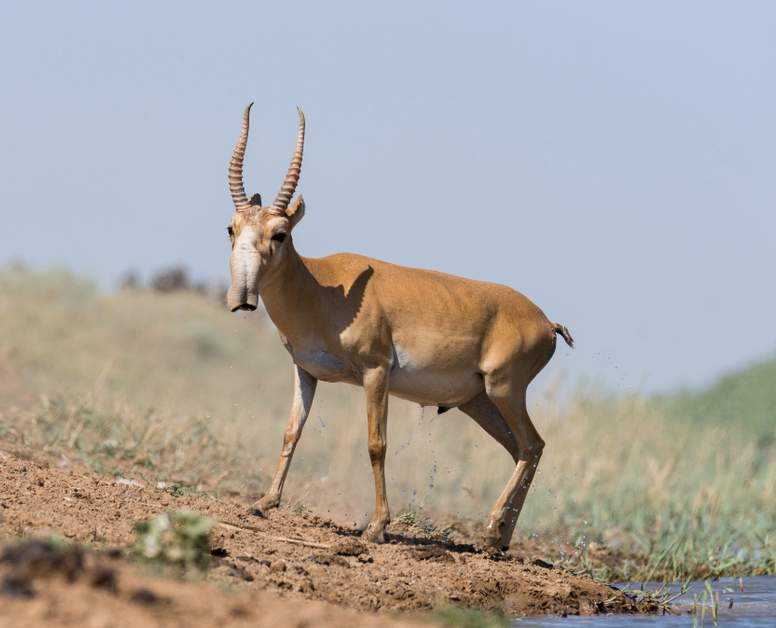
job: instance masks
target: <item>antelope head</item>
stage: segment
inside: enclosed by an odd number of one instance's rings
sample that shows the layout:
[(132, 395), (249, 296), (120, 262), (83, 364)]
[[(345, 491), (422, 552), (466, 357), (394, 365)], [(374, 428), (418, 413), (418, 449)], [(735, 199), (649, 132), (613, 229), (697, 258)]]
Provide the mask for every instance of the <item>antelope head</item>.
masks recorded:
[(228, 183), (235, 210), (227, 230), (231, 244), (230, 266), (231, 282), (227, 297), (227, 304), (231, 311), (256, 309), (261, 282), (282, 264), (283, 260), (288, 256), (291, 245), (291, 231), (304, 215), (305, 204), (301, 195), (291, 202), (300, 177), (304, 146), (305, 120), (302, 110), (298, 110), (299, 122), (296, 146), (286, 175), (280, 190), (271, 205), (263, 207), (260, 194), (255, 194), (249, 199), (245, 192), (243, 182), (243, 165), (249, 130), (250, 104), (245, 108), (240, 135), (229, 165)]

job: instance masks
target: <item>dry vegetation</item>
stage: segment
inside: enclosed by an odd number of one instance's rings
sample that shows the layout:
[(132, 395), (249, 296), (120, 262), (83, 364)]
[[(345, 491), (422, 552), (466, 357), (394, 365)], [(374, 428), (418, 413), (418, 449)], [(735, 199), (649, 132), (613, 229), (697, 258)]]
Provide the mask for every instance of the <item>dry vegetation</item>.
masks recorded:
[[(162, 295), (144, 290), (125, 290), (109, 295), (65, 273), (32, 274), (9, 269), (0, 273), (0, 438), (48, 450), (75, 449), (92, 468), (163, 484), (170, 492), (261, 493), (274, 467), (291, 394), (291, 365), (270, 324), (258, 315), (229, 315), (223, 307), (196, 294), (181, 292)], [(604, 578), (668, 578), (776, 571), (776, 469), (774, 420), (748, 425), (744, 407), (734, 421), (687, 419), (676, 413), (677, 404), (637, 397), (615, 398), (582, 390), (562, 405), (549, 390), (534, 401), (533, 416), (548, 445), (516, 535), (544, 540), (548, 558)], [(468, 418), (456, 411), (441, 415), (392, 398), (387, 471), (392, 510), (411, 524), (457, 528), (483, 518), (511, 471), (511, 459)], [(309, 509), (345, 524), (365, 524), (372, 502), (363, 402), (360, 389), (322, 384), (293, 464), (284, 500), (297, 510)]]

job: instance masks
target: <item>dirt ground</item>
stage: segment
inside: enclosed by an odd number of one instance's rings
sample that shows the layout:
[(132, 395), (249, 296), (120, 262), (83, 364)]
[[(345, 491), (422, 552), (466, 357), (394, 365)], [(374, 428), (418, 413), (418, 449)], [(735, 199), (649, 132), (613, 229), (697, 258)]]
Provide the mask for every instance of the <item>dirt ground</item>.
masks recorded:
[[(67, 573), (49, 569), (44, 580), (40, 577), (34, 581), (32, 596), (10, 594), (6, 585), (0, 599), (0, 625), (24, 628), (57, 626), (99, 628), (138, 628), (150, 626), (222, 627), (255, 626), (339, 626), (351, 624), (372, 628), (417, 627), (428, 625), (419, 621), (384, 615), (361, 613), (322, 602), (310, 601), (291, 605), (287, 600), (267, 591), (229, 591), (204, 582), (188, 582), (151, 576), (121, 560), (86, 552), (83, 568), (71, 582)], [(12, 571), (4, 566), (0, 573), (5, 580)]]
[[(245, 498), (217, 499), (202, 495), (176, 495), (159, 488), (97, 474), (67, 456), (55, 457), (0, 442), (0, 542), (4, 545), (26, 538), (57, 534), (95, 550), (86, 553), (81, 575), (68, 582), (67, 574), (35, 580), (34, 596), (0, 595), (0, 617), (14, 618), (14, 626), (63, 625), (95, 626), (176, 625), (338, 625), (358, 619), (359, 626), (409, 625), (422, 619), (424, 612), (444, 603), (503, 610), (508, 615), (624, 613), (655, 610), (636, 603), (620, 592), (585, 577), (576, 577), (531, 556), (530, 547), (523, 543), (504, 555), (481, 552), (476, 547), (406, 525), (392, 524), (384, 546), (364, 542), (355, 531), (315, 516), (279, 508), (263, 519), (248, 514)], [(206, 581), (192, 582), (155, 577), (126, 561), (122, 549), (133, 540), (133, 524), (162, 511), (190, 509), (221, 522), (211, 531), (210, 544), (214, 560)], [(10, 565), (0, 565), (0, 575), (9, 573)]]

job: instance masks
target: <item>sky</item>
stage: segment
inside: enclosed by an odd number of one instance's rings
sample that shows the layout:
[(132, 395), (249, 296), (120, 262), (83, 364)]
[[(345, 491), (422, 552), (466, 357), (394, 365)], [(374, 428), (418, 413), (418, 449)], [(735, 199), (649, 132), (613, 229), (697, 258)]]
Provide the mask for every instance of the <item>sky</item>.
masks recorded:
[(310, 258), (348, 250), (398, 263), (509, 284), (533, 299), (552, 319), (570, 327), (578, 349), (558, 351), (551, 368), (572, 380), (596, 381), (619, 392), (656, 391), (697, 385), (776, 351), (776, 14), (774, 2), (538, 0), (517, 2), (43, 2), (2, 2), (0, 14), (0, 264), (21, 259), (36, 268), (65, 266), (110, 288), (130, 268), (145, 276), (162, 267), (184, 263), (196, 278), (226, 279), (229, 248), (225, 228), (232, 209), (225, 172), (246, 102), (255, 101), (245, 175), (247, 193), (260, 192), (268, 203), (278, 190), (293, 149), (297, 104), (306, 109), (308, 133), (301, 183), (308, 211), (294, 233), (297, 250)]

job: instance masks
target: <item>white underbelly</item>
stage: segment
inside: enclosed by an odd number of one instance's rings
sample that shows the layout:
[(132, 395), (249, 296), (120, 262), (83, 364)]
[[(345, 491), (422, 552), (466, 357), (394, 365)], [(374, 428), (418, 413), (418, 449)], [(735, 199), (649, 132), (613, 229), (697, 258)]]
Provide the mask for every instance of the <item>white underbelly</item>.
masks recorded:
[(296, 353), (293, 353), (294, 361), (305, 370), (319, 380), (327, 382), (344, 382), (354, 384), (359, 383), (351, 368), (347, 365), (345, 361), (333, 354), (325, 351), (316, 350)]
[(390, 373), (389, 388), (391, 394), (423, 405), (431, 405), (453, 407), (469, 401), (483, 390), (484, 386), (482, 378), (479, 374), (471, 371), (449, 372), (441, 372), (431, 369), (416, 370), (412, 369), (394, 368)]
[[(389, 391), (392, 395), (424, 405), (431, 405), (453, 407), (469, 401), (484, 389), (484, 383), (480, 374), (469, 367), (456, 370), (436, 368), (432, 365), (418, 366), (398, 352), (389, 376)], [(295, 362), (318, 380), (329, 382), (340, 382), (361, 385), (361, 377), (352, 366), (339, 356), (320, 350), (293, 352)]]

